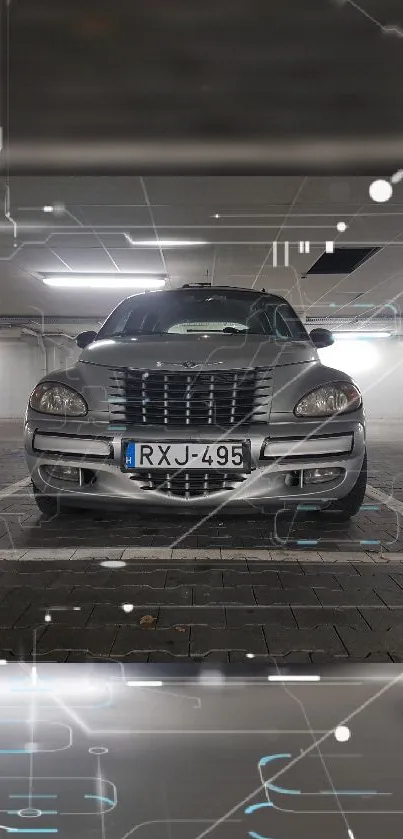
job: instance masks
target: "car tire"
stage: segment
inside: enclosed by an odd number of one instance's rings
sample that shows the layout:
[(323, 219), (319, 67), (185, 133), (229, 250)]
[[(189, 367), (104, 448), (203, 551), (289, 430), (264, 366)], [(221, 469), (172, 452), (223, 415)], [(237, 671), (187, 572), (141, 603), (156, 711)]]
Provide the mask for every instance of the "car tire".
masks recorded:
[(33, 492), (35, 501), (41, 513), (47, 518), (52, 518), (58, 513), (60, 508), (57, 498), (51, 496), (47, 496), (43, 494), (33, 485)]
[(347, 521), (359, 512), (365, 496), (367, 481), (367, 452), (365, 452), (362, 467), (356, 483), (351, 491), (345, 497), (331, 503), (321, 515), (326, 518), (329, 513), (329, 518), (339, 521)]
[(73, 506), (68, 504), (64, 504), (57, 496), (50, 496), (44, 495), (33, 483), (32, 486), (35, 500), (38, 507), (42, 514), (47, 518), (53, 518), (58, 514), (73, 514), (76, 516), (80, 514), (84, 515), (88, 513), (88, 509), (84, 507)]

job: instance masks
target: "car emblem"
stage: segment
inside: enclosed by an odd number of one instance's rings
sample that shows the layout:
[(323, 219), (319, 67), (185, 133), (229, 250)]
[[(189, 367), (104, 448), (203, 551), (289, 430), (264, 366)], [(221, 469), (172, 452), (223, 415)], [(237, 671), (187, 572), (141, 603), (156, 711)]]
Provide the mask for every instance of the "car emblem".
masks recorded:
[(214, 367), (219, 364), (223, 364), (223, 361), (211, 362), (198, 362), (187, 360), (189, 361), (177, 362), (167, 362), (157, 361), (156, 367), (162, 367), (167, 365), (179, 367), (182, 367), (186, 369), (193, 369), (197, 367)]
[(186, 368), (187, 369), (192, 369), (200, 365), (193, 361), (189, 361), (191, 360), (183, 362), (182, 361), (182, 366)]

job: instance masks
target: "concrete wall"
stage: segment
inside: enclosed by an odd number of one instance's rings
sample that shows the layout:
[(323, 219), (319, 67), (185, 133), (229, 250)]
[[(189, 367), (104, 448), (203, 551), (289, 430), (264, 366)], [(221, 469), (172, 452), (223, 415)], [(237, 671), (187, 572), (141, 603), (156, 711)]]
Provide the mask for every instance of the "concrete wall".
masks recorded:
[(403, 339), (393, 339), (353, 340), (338, 340), (333, 346), (320, 351), (320, 356), (323, 363), (344, 371), (353, 377), (363, 394), (367, 419), (403, 420)]
[(47, 371), (49, 372), (60, 369), (65, 369), (73, 365), (82, 351), (70, 340), (57, 337), (47, 337), (45, 340), (47, 355)]
[(31, 340), (18, 340), (0, 339), (0, 418), (21, 418), (24, 414), (29, 396), (38, 379), (43, 375), (43, 356), (35, 339)]
[(0, 419), (20, 418), (24, 415), (29, 395), (38, 381), (45, 373), (73, 365), (80, 351), (74, 344), (66, 339), (46, 337), (44, 341), (46, 357), (34, 336), (25, 336), (14, 340), (3, 337), (0, 341)]

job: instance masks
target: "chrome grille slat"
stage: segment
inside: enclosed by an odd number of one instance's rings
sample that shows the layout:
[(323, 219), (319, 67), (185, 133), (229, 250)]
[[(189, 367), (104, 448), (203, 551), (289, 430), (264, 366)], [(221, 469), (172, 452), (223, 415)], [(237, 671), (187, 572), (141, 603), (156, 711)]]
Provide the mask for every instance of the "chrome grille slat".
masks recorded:
[(130, 474), (130, 480), (135, 481), (140, 488), (145, 491), (153, 491), (175, 497), (181, 497), (187, 499), (197, 497), (204, 497), (212, 495), (223, 490), (229, 491), (235, 489), (243, 483), (247, 476), (242, 473), (225, 473), (213, 471), (207, 473), (187, 472), (174, 473), (157, 470), (146, 472), (139, 471)]
[[(146, 373), (142, 375), (141, 382), (142, 404), (142, 420), (144, 424), (147, 424), (147, 400), (146, 393), (145, 382), (147, 378), (147, 374)], [(128, 399), (126, 395), (126, 400)], [(127, 400), (126, 404), (127, 405)], [(126, 408), (127, 411), (127, 406)]]
[(191, 420), (191, 408), (190, 410), (191, 402), (191, 383), (192, 381), (190, 376), (187, 376), (186, 379), (187, 384), (186, 385), (186, 394), (185, 398), (186, 408), (186, 424), (190, 424)]
[(112, 419), (132, 424), (177, 426), (202, 425), (216, 425), (222, 428), (267, 421), (272, 393), (272, 369), (266, 368), (241, 370), (188, 372), (132, 370), (126, 368), (110, 371), (109, 402), (110, 412)]

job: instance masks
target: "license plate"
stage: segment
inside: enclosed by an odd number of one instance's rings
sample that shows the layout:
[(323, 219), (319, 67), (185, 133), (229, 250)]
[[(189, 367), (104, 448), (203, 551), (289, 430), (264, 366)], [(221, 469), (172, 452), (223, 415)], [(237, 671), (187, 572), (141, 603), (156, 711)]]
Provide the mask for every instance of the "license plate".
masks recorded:
[(199, 470), (206, 471), (213, 470), (250, 471), (250, 444), (245, 442), (217, 443), (175, 442), (165, 443), (128, 441), (125, 448), (124, 465), (127, 470), (137, 469), (186, 470)]

